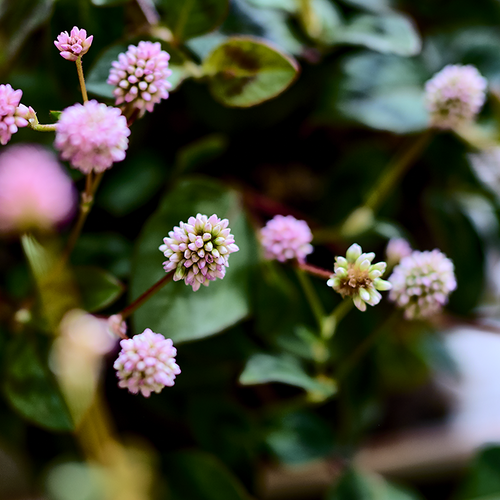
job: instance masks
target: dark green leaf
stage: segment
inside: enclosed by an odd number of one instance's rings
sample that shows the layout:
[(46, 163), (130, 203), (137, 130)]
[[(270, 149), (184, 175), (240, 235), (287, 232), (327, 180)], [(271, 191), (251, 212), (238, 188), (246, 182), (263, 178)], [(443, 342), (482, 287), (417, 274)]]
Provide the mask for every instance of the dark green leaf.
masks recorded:
[(95, 312), (103, 309), (114, 303), (120, 296), (123, 292), (124, 288), (122, 284), (112, 275), (106, 271), (97, 267), (89, 266), (75, 267), (74, 272), (83, 303), (83, 308), (89, 312)]
[(382, 477), (363, 473), (350, 468), (332, 488), (326, 496), (326, 500), (416, 500), (420, 497), (414, 493), (394, 485), (384, 480)]
[(360, 8), (366, 10), (376, 12), (380, 12), (389, 11), (391, 8), (391, 0), (340, 0), (345, 4)]
[(481, 451), (472, 463), (465, 479), (458, 491), (457, 500), (495, 500), (500, 498), (500, 447), (491, 446)]
[(166, 24), (171, 30), (175, 40), (179, 42), (204, 34), (213, 30), (222, 23), (227, 14), (229, 4), (229, 0), (186, 0), (180, 1), (162, 0), (160, 4), (163, 12), (163, 18)]
[(227, 147), (228, 141), (226, 136), (219, 134), (211, 134), (185, 146), (179, 150), (177, 154), (175, 167), (177, 173), (182, 173), (190, 172), (199, 167), (202, 166), (223, 154)]
[(277, 356), (266, 354), (255, 354), (248, 360), (239, 380), (241, 384), (246, 385), (263, 384), (271, 382), (276, 382), (283, 383), (302, 388), (307, 391), (320, 394), (325, 397), (333, 395), (336, 391), (336, 387), (333, 382), (321, 381), (310, 376), (306, 373), (296, 358), (287, 355)]
[(295, 60), (257, 39), (240, 37), (242, 38), (230, 38), (216, 48), (205, 60), (203, 64), (204, 73), (210, 78), (209, 85), (213, 96), (224, 105), (238, 107), (247, 107), (255, 105), (279, 95), (294, 81), (299, 71), (299, 67)]
[(230, 265), (224, 279), (212, 282), (209, 287), (201, 287), (196, 293), (182, 281), (170, 283), (136, 312), (134, 317), (136, 328), (141, 331), (147, 327), (171, 337), (177, 343), (201, 338), (218, 333), (249, 315), (250, 311), (250, 280), (257, 253), (256, 242), (243, 212), (236, 194), (219, 183), (208, 179), (182, 181), (174, 190), (166, 195), (159, 208), (148, 220), (137, 242), (134, 261), (131, 289), (132, 297), (136, 297), (165, 275), (161, 264), (165, 259), (158, 248), (169, 231), (181, 221), (185, 221), (191, 216), (201, 213), (209, 216), (215, 213), (220, 217), (227, 217), (230, 222), (230, 227), (240, 251), (232, 255), (229, 260)]
[(118, 164), (106, 178), (97, 196), (97, 203), (113, 215), (119, 217), (125, 216), (139, 208), (152, 198), (163, 186), (167, 175), (168, 168), (164, 161), (145, 152), (129, 159), (122, 164)]
[(57, 122), (59, 120), (60, 116), (62, 113), (62, 111), (58, 111), (50, 110), (50, 116)]
[(332, 453), (334, 442), (334, 438), (331, 426), (315, 414), (311, 412), (301, 411), (296, 411), (280, 417), (274, 428), (266, 437), (266, 442), (273, 452), (281, 462), (288, 464), (298, 464), (322, 458)]
[(13, 58), (17, 53), (26, 39), (49, 18), (52, 12), (55, 0), (18, 0), (14, 2), (4, 1), (0, 3), (0, 47), (2, 48), (0, 52), (0, 67)]
[(5, 395), (10, 403), (22, 416), (40, 426), (51, 430), (64, 431), (69, 431), (73, 429), (73, 424), (68, 409), (48, 368), (46, 358), (38, 352), (33, 338), (27, 338), (22, 335), (18, 335), (9, 347), (6, 358), (5, 377), (3, 388)]
[(366, 14), (358, 16), (349, 24), (342, 29), (337, 38), (339, 42), (357, 45), (361, 45), (373, 50), (384, 53), (390, 53), (405, 56), (411, 56), (419, 53), (421, 49), (421, 40), (410, 19), (401, 14), (391, 13), (377, 16)]
[(172, 494), (172, 500), (194, 499), (199, 500), (250, 500), (250, 496), (239, 482), (223, 464), (210, 454), (198, 451), (186, 451), (172, 454), (167, 464), (169, 486)]
[(424, 77), (421, 68), (413, 61), (399, 57), (368, 53), (364, 53), (346, 58), (343, 64), (343, 70), (344, 76), (340, 83), (340, 89), (337, 96), (334, 92), (328, 98), (328, 104), (333, 105), (345, 116), (371, 127), (398, 133), (406, 133), (422, 130), (427, 127), (429, 119), (424, 105), (423, 90)]

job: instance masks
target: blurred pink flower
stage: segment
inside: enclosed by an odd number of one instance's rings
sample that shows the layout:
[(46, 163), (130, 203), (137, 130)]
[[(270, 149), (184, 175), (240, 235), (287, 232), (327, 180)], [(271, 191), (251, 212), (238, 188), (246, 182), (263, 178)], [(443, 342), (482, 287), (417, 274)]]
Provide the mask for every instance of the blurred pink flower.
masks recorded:
[(166, 386), (173, 386), (175, 377), (182, 372), (174, 360), (177, 352), (171, 339), (166, 339), (163, 335), (155, 333), (147, 327), (144, 332), (129, 339), (120, 341), (121, 350), (118, 357), (113, 366), (117, 371), (117, 375), (119, 379), (119, 387), (126, 388), (132, 393), (136, 394), (140, 391), (144, 397), (149, 397), (152, 391), (158, 393)]
[(116, 87), (113, 93), (116, 98), (116, 105), (123, 105), (128, 108), (134, 108), (139, 110), (139, 117), (144, 115), (145, 111), (152, 112), (155, 104), (169, 97), (168, 90), (172, 85), (166, 80), (172, 73), (168, 66), (170, 55), (162, 50), (159, 42), (140, 41), (138, 46), (129, 45), (127, 52), (119, 54), (118, 61), (113, 61), (107, 83)]
[(400, 262), (402, 258), (406, 257), (412, 253), (412, 249), (409, 243), (406, 239), (402, 238), (391, 238), (388, 243), (386, 249), (386, 259), (388, 267), (392, 267)]
[(449, 294), (457, 288), (453, 262), (440, 251), (436, 249), (432, 251), (414, 251), (408, 256), (404, 257), (388, 279), (392, 285), (392, 289), (389, 295), (389, 299), (395, 302), (398, 307), (404, 309), (406, 319), (426, 318), (438, 313), (447, 302)]
[(60, 166), (53, 154), (37, 146), (31, 145), (18, 145), (10, 147), (0, 155), (0, 231), (7, 232), (19, 232), (31, 229), (49, 229), (67, 220), (75, 210), (76, 198), (72, 183), (69, 177)]
[(466, 122), (474, 119), (485, 102), (487, 82), (473, 65), (448, 65), (427, 82), (425, 87), (427, 108), (431, 114), (431, 124), (437, 128), (448, 129), (455, 128)]
[(74, 26), (69, 35), (67, 31), (65, 31), (60, 33), (54, 43), (55, 45), (61, 53), (60, 55), (64, 58), (71, 61), (76, 61), (80, 55), (81, 57), (88, 52), (93, 40), (93, 35), (87, 37), (87, 33), (85, 29), (80, 29)]
[(302, 220), (298, 220), (290, 215), (287, 216), (277, 215), (267, 223), (264, 228), (261, 229), (260, 238), (265, 251), (265, 257), (269, 259), (276, 259), (281, 262), (288, 260), (295, 259), (301, 262), (305, 262), (306, 256), (312, 252), (313, 248), (310, 243), (313, 238), (311, 231), (307, 223)]
[(19, 127), (26, 127), (28, 124), (28, 120), (25, 114), (28, 109), (24, 105), (20, 105), (22, 94), (22, 90), (14, 90), (10, 84), (0, 84), (0, 143), (5, 146), (11, 138), (12, 134), (16, 133)]
[(118, 108), (109, 107), (92, 99), (84, 104), (76, 104), (65, 109), (62, 113), (57, 124), (55, 147), (61, 151), (61, 157), (70, 162), (72, 166), (87, 174), (93, 171), (101, 172), (111, 167), (114, 162), (122, 161), (125, 157), (128, 146), (128, 137), (130, 133), (126, 120)]

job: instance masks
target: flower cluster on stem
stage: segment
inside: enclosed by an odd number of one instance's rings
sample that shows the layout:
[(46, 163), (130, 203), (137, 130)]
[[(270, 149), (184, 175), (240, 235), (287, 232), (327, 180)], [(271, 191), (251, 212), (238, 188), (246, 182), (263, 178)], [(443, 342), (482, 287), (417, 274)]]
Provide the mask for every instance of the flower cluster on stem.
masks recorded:
[(66, 31), (60, 33), (54, 43), (60, 52), (60, 55), (67, 60), (72, 61), (77, 61), (77, 59), (87, 53), (92, 43), (93, 39), (92, 35), (87, 37), (87, 33), (85, 29), (80, 29), (75, 26), (70, 33)]
[(383, 291), (391, 289), (391, 283), (380, 278), (386, 269), (386, 263), (382, 262), (371, 264), (376, 254), (372, 253), (363, 253), (361, 247), (357, 244), (352, 244), (346, 252), (346, 257), (337, 256), (335, 259), (334, 272), (326, 283), (330, 286), (344, 297), (352, 297), (354, 305), (361, 311), (366, 311), (366, 304), (374, 306), (379, 303), (381, 299), (381, 295), (378, 290)]
[(226, 218), (222, 220), (214, 214), (210, 217), (198, 213), (196, 217), (190, 217), (187, 223), (181, 222), (169, 233), (169, 237), (164, 237), (164, 244), (159, 247), (167, 259), (163, 264), (166, 273), (175, 270), (173, 281), (185, 280), (186, 285), (191, 285), (194, 291), (198, 290), (201, 285), (208, 286), (211, 281), (224, 278), (230, 254), (239, 250), (228, 226), (229, 222)]
[(119, 379), (119, 387), (126, 388), (133, 394), (141, 392), (144, 397), (149, 397), (152, 392), (158, 393), (166, 386), (173, 386), (175, 378), (181, 371), (175, 360), (177, 352), (171, 339), (167, 339), (162, 335), (154, 332), (147, 327), (143, 333), (135, 336), (130, 339), (125, 339), (120, 341), (121, 350), (118, 357), (113, 366), (117, 371), (117, 375)]

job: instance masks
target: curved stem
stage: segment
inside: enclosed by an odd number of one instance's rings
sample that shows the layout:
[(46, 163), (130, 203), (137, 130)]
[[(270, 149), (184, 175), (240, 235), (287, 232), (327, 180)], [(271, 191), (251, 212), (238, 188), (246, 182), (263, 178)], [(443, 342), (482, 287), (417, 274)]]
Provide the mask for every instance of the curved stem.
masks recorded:
[(434, 131), (429, 129), (417, 136), (409, 147), (405, 147), (403, 152), (399, 154), (391, 161), (382, 175), (378, 182), (371, 191), (365, 201), (364, 206), (370, 208), (373, 212), (377, 211), (382, 203), (390, 192), (399, 181), (405, 172), (418, 157), (429, 143)]
[(305, 295), (313, 313), (319, 329), (322, 330), (323, 320), (325, 314), (322, 306), (318, 296), (307, 274), (302, 268), (296, 267), (295, 270), (297, 276)]
[(128, 317), (150, 298), (165, 286), (169, 282), (171, 281), (174, 273), (173, 271), (168, 273), (161, 279), (152, 286), (136, 299), (128, 306), (119, 313), (117, 313), (121, 315), (122, 319), (126, 319)]
[(339, 323), (353, 307), (353, 303), (352, 299), (348, 298), (349, 299), (343, 299), (335, 308), (330, 315), (325, 318), (324, 317), (321, 333), (322, 338), (326, 340), (330, 340), (333, 336)]
[(29, 122), (29, 127), (34, 130), (36, 131), (45, 132), (52, 132), (56, 131), (56, 124), (41, 124), (37, 123)]
[(76, 61), (76, 64), (79, 81), (82, 95), (84, 104), (88, 101), (88, 97), (86, 89), (85, 81), (84, 76), (82, 64), (82, 56), (79, 56)]
[(303, 263), (299, 263), (298, 268), (307, 273), (317, 277), (322, 278), (327, 280), (331, 278), (332, 272), (316, 266), (310, 265), (312, 264)]
[(376, 340), (392, 326), (399, 316), (399, 311), (395, 311), (381, 326), (373, 330), (369, 336), (364, 339), (338, 369), (337, 374), (337, 379), (343, 378), (356, 364), (366, 353)]

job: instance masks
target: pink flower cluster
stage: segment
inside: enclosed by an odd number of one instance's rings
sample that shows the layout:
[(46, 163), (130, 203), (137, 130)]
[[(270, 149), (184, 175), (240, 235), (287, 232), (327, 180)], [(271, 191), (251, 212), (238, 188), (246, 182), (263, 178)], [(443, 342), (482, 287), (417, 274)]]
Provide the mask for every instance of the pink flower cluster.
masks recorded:
[(118, 61), (113, 61), (107, 83), (117, 87), (113, 92), (116, 98), (116, 106), (125, 103), (125, 107), (130, 107), (139, 110), (139, 116), (144, 115), (145, 111), (152, 112), (155, 104), (169, 97), (168, 90), (172, 85), (166, 80), (172, 73), (168, 67), (170, 56), (167, 52), (163, 51), (159, 42), (140, 41), (138, 46), (129, 45), (127, 52), (119, 54)]
[(261, 229), (260, 238), (265, 251), (265, 257), (269, 259), (276, 259), (281, 262), (288, 260), (295, 259), (301, 263), (305, 261), (307, 255), (313, 251), (312, 245), (310, 244), (313, 238), (311, 231), (307, 223), (302, 220), (298, 220), (290, 215), (286, 216), (276, 215), (272, 220), (268, 221), (265, 227)]
[(173, 281), (185, 280), (186, 285), (191, 285), (194, 291), (198, 290), (201, 285), (208, 286), (211, 281), (224, 278), (230, 254), (239, 250), (228, 226), (229, 222), (226, 218), (222, 220), (214, 214), (209, 218), (205, 215), (197, 214), (196, 218), (191, 216), (187, 223), (181, 222), (169, 233), (169, 237), (164, 237), (164, 244), (158, 248), (169, 259), (163, 263), (166, 273), (175, 270)]
[(453, 262), (440, 251), (436, 249), (432, 251), (414, 251), (408, 256), (404, 257), (388, 279), (392, 285), (392, 289), (389, 295), (389, 299), (395, 302), (400, 308), (404, 309), (406, 319), (426, 318), (438, 313), (448, 301), (448, 296), (457, 286)]
[(166, 339), (163, 335), (155, 333), (147, 327), (144, 332), (131, 338), (120, 341), (121, 350), (118, 357), (113, 366), (117, 371), (117, 375), (119, 379), (119, 387), (128, 389), (131, 393), (136, 394), (140, 391), (144, 397), (149, 397), (152, 391), (158, 393), (166, 386), (173, 386), (175, 377), (182, 372), (174, 360), (177, 352), (171, 339)]
[(60, 55), (64, 58), (71, 61), (76, 61), (80, 57), (87, 53), (93, 41), (93, 35), (87, 37), (87, 33), (85, 29), (78, 29), (76, 26), (71, 30), (70, 34), (66, 31), (60, 33), (54, 43), (55, 45), (61, 53)]
[(431, 124), (436, 127), (444, 129), (451, 129), (473, 119), (480, 110), (485, 101), (485, 93), (487, 85), (486, 79), (482, 77), (476, 68), (471, 65), (448, 65), (427, 82), (425, 87), (426, 93), (426, 105), (431, 114)]
[(388, 267), (393, 267), (401, 261), (401, 259), (411, 254), (412, 253), (412, 249), (409, 243), (406, 239), (402, 238), (391, 238), (388, 243), (386, 250), (386, 259)]
[(72, 214), (75, 208), (76, 198), (72, 183), (53, 155), (47, 151), (37, 146), (27, 145), (16, 145), (9, 148), (0, 155), (0, 230), (4, 232), (19, 232), (31, 229), (49, 229), (67, 220)]
[(57, 124), (55, 146), (61, 153), (62, 158), (70, 161), (71, 165), (86, 174), (93, 172), (101, 172), (111, 167), (113, 163), (124, 160), (128, 146), (128, 137), (130, 133), (126, 119), (117, 108), (107, 106), (94, 100), (82, 104), (76, 104), (65, 109), (62, 113)]
[(20, 103), (22, 95), (22, 90), (14, 90), (10, 84), (0, 84), (0, 144), (5, 145), (10, 141), (12, 134), (17, 132), (19, 127), (26, 127), (28, 124), (28, 117), (29, 109)]

